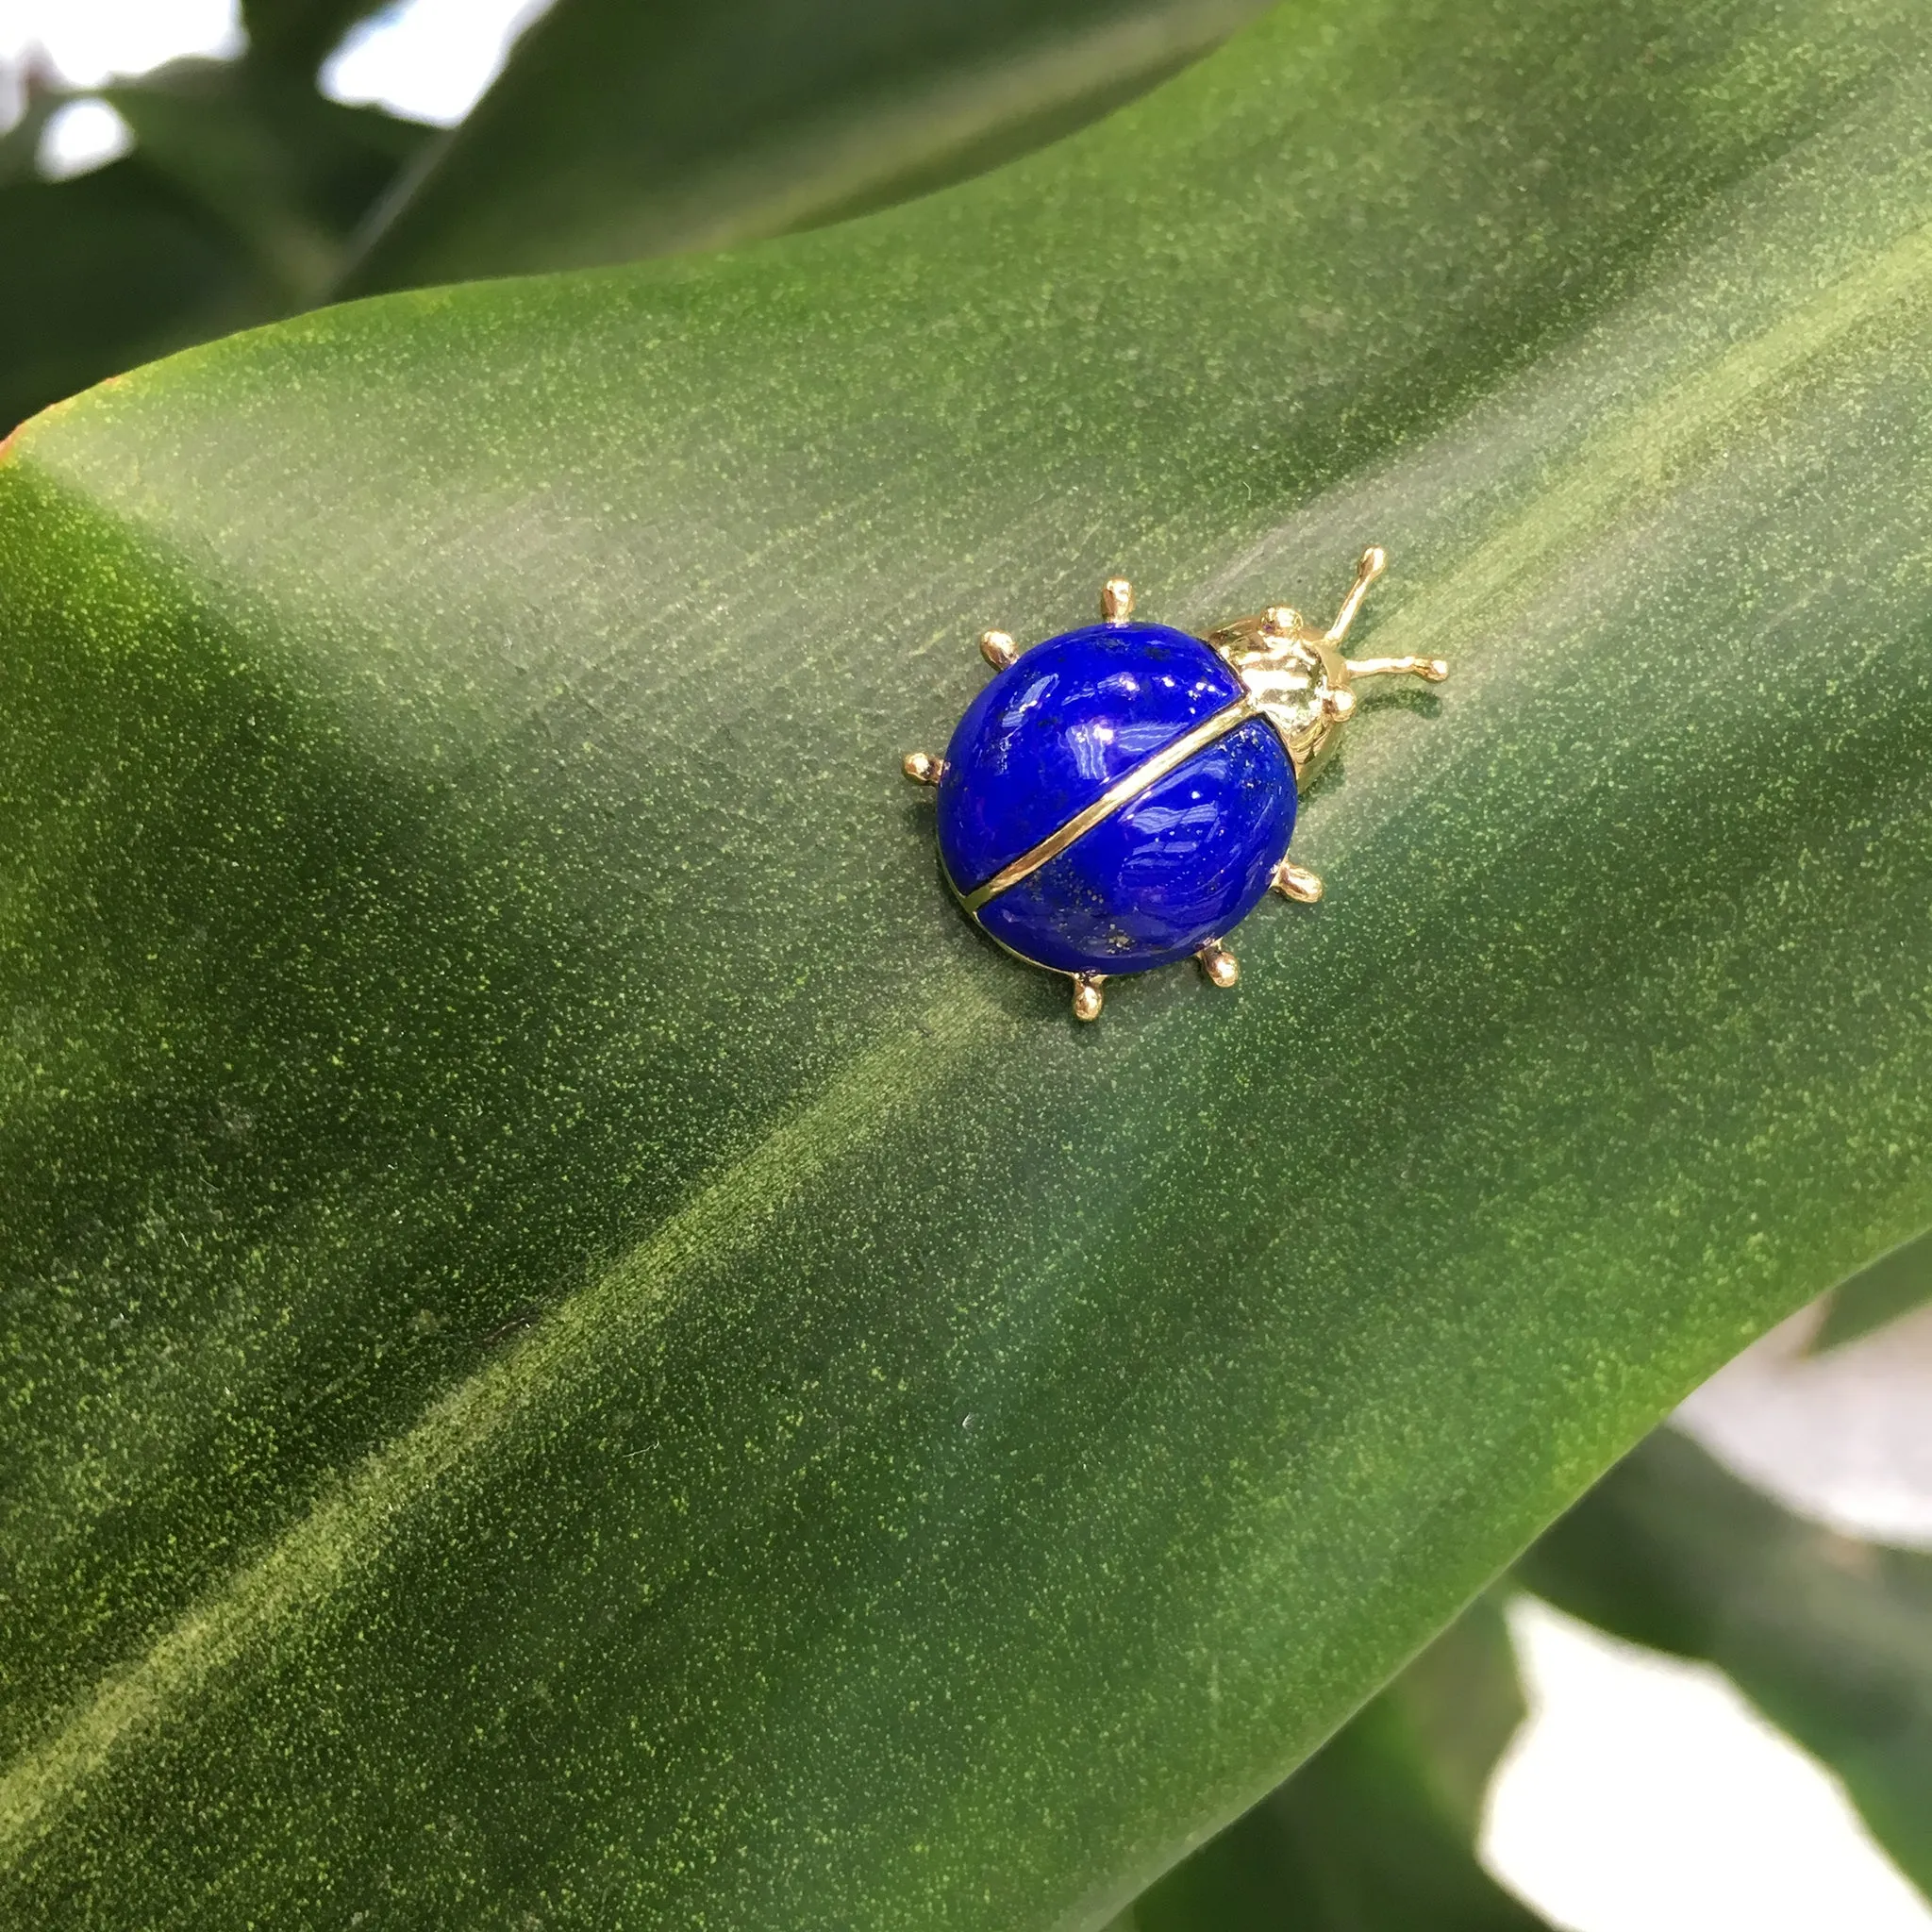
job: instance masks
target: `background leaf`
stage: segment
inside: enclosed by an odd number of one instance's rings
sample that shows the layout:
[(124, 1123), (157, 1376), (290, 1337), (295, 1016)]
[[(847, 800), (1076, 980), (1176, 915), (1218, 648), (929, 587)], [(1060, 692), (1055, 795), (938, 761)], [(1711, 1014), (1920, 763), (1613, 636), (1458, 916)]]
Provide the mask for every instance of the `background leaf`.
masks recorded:
[[(1097, 1924), (1291, 1770), (1678, 1396), (1751, 1335), (1932, 1217), (1932, 1011), (1923, 924), (1932, 868), (1928, 74), (1918, 9), (1898, 5), (1344, 6), (1295, 8), (1076, 140), (944, 195), (729, 258), (448, 291), (328, 311), (173, 361), (39, 420), (0, 462), (0, 737), (8, 1401), (0, 1900), (25, 1924), (208, 1926), (298, 1920), (1024, 1926)], [(1447, 690), (1378, 704), (1308, 808), (1300, 849), (1332, 896), (1257, 919), (1231, 997), (1176, 973), (1121, 990), (1098, 1029), (1073, 1027), (1059, 990), (988, 953), (948, 908), (899, 752), (941, 738), (975, 681), (974, 631), (1063, 627), (1124, 568), (1155, 615), (1198, 625), (1287, 594), (1320, 608), (1371, 535), (1397, 558), (1375, 641), (1457, 658)]]
[(504, 74), (386, 222), (345, 280), (345, 293), (613, 262), (770, 236), (882, 206), (964, 177), (1057, 138), (1165, 78), (1263, 9), (1262, 0), (936, 0), (916, 8), (877, 0), (803, 8), (793, 0), (741, 0), (697, 9), (667, 0), (560, 0), (520, 41)]
[(1538, 1543), (1520, 1567), (1523, 1579), (1556, 1605), (1634, 1642), (1718, 1664), (1782, 1729), (1837, 1772), (1871, 1829), (1907, 1875), (1932, 1897), (1932, 1556), (1866, 1543), (1806, 1522), (1735, 1477), (1686, 1436), (1665, 1429), (1646, 1441)]
[(191, 196), (138, 161), (124, 159), (73, 180), (53, 183), (24, 173), (0, 181), (0, 247), (8, 263), (8, 300), (0, 306), (0, 420), (11, 425), (35, 410), (144, 358), (273, 313), (272, 300), (262, 279), (233, 234)]
[(174, 181), (228, 226), (274, 286), (279, 309), (302, 306), (319, 297), (336, 273), (343, 243), (374, 200), (422, 148), (429, 130), (373, 109), (341, 106), (321, 96), (308, 78), (292, 79), (248, 62), (187, 61), (160, 71), (139, 83), (106, 89), (105, 94), (131, 125), (143, 164)]
[(313, 69), (288, 71), (283, 62), (300, 40), (273, 37), (239, 62), (183, 59), (136, 81), (99, 90), (133, 129), (137, 146), (128, 156), (69, 180), (42, 179), (32, 169), (44, 121), (70, 95), (40, 89), (24, 122), (0, 142), (0, 253), (8, 260), (8, 300), (0, 309), (0, 424), (9, 426), (57, 399), (181, 345), (275, 317), (318, 299), (338, 273), (347, 236), (431, 131), (383, 113), (327, 102), (313, 88)]

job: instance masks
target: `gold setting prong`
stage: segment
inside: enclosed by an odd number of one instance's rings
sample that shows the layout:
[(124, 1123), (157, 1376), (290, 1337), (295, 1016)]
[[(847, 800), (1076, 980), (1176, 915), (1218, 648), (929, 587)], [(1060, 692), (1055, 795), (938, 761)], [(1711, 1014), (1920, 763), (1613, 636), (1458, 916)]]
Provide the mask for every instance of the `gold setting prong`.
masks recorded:
[(1199, 949), (1196, 956), (1205, 974), (1213, 985), (1224, 990), (1235, 986), (1241, 974), (1237, 958), (1218, 941), (1210, 941)]
[(1317, 874), (1284, 858), (1275, 869), (1271, 882), (1273, 890), (1281, 896), (1301, 904), (1314, 904), (1322, 899), (1325, 890), (1324, 882)]
[(1357, 706), (1357, 699), (1354, 692), (1346, 688), (1335, 687), (1325, 691), (1322, 697), (1323, 708), (1328, 717), (1338, 722), (1344, 721), (1352, 715)]
[(1075, 974), (1073, 978), (1072, 1008), (1075, 1020), (1091, 1023), (1100, 1015), (1104, 1002), (1103, 985), (1104, 974)]
[(1100, 609), (1103, 620), (1108, 623), (1125, 621), (1131, 614), (1136, 601), (1132, 584), (1124, 578), (1115, 577), (1105, 582), (1100, 596)]
[(1373, 545), (1366, 549), (1359, 559), (1354, 583), (1324, 641), (1331, 645), (1339, 645), (1345, 637), (1369, 589), (1387, 568), (1387, 553), (1380, 545)]
[(1442, 658), (1399, 657), (1346, 660), (1350, 677), (1412, 675), (1432, 682), (1441, 682), (1448, 678), (1450, 667)]
[(981, 634), (978, 640), (978, 647), (981, 655), (988, 664), (996, 670), (1004, 670), (1010, 667), (1017, 659), (1019, 650), (1012, 637), (1000, 629), (989, 629)]
[(945, 769), (944, 759), (921, 751), (906, 754), (902, 763), (903, 774), (909, 779), (922, 785), (937, 786), (943, 776)]

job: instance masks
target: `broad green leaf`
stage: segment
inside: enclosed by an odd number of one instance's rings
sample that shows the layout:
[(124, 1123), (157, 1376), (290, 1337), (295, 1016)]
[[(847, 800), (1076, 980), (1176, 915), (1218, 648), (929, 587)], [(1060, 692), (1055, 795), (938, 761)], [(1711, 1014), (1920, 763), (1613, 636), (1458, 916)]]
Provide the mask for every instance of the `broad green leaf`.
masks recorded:
[(1904, 1872), (1932, 1895), (1932, 1555), (1861, 1542), (1798, 1518), (1733, 1475), (1684, 1435), (1664, 1429), (1649, 1439), (1538, 1542), (1520, 1569), (1524, 1582), (1560, 1607), (1635, 1642), (1719, 1664), (1770, 1718), (1837, 1772), (1869, 1825)]
[(343, 283), (347, 293), (613, 262), (774, 235), (891, 203), (971, 175), (1057, 138), (1165, 78), (1261, 11), (1266, 0), (843, 0), (805, 8), (791, 0), (734, 0), (697, 8), (670, 0), (561, 0), (521, 39), (503, 75), (387, 219)]
[(1821, 1354), (1865, 1336), (1932, 1300), (1932, 1231), (1928, 1231), (1885, 1254), (1833, 1291), (1809, 1349)]
[(1489, 1877), (1474, 1855), (1482, 1798), (1496, 1761), (1524, 1712), (1507, 1626), (1492, 1602), (1483, 1598), (1277, 1790), (1160, 1880), (1118, 1921), (1110, 1932), (1534, 1932), (1541, 1918)]
[[(1272, 1788), (1684, 1392), (1747, 1338), (1931, 1219), (1932, 429), (1923, 410), (1932, 286), (1927, 48), (1907, 5), (1334, 5), (1289, 9), (1100, 126), (948, 193), (727, 258), (441, 291), (325, 312), (167, 362), (29, 425), (0, 464), (6, 1337), (3, 1914), (65, 1927), (317, 1922), (1091, 1926)], [(1287, 596), (1319, 608), (1371, 537), (1396, 558), (1373, 643), (1454, 657), (1449, 686), (1369, 706), (1298, 838), (1329, 899), (1257, 915), (1232, 994), (1177, 972), (1120, 988), (1096, 1028), (1072, 1025), (1061, 989), (984, 948), (947, 905), (899, 754), (940, 741), (980, 675), (974, 633), (1062, 627), (1122, 569), (1154, 615), (1197, 625)]]

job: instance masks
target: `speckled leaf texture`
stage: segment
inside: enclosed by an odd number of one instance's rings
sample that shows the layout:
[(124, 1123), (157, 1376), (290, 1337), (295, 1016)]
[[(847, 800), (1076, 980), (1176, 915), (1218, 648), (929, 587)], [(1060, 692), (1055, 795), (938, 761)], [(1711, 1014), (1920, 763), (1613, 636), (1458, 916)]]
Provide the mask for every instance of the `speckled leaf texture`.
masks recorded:
[[(1090, 1928), (1306, 1756), (1683, 1392), (1769, 1323), (1932, 1220), (1932, 52), (1917, 0), (1310, 1), (1073, 140), (924, 202), (726, 256), (382, 298), (194, 351), (37, 419), (0, 461), (0, 691), (6, 1365), (0, 1921), (68, 1928), (295, 1926)], [(1184, 969), (1119, 987), (1091, 1028), (1069, 1020), (1064, 986), (993, 953), (948, 904), (901, 752), (938, 746), (980, 677), (974, 633), (1063, 629), (1123, 571), (1153, 619), (1201, 626), (1279, 599), (1327, 609), (1367, 541), (1391, 548), (1364, 643), (1452, 658), (1447, 686), (1368, 703), (1296, 835), (1329, 898), (1256, 916), (1232, 993)]]

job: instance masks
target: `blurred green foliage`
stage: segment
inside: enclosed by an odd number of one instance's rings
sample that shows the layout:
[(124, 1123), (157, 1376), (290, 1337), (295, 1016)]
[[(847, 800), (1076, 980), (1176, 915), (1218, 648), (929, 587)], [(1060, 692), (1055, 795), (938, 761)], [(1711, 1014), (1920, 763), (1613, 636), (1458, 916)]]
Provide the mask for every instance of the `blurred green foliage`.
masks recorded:
[(320, 58), (367, 8), (256, 2), (245, 10), (249, 45), (236, 62), (189, 58), (102, 92), (128, 124), (136, 142), (129, 154), (68, 181), (41, 179), (34, 161), (47, 120), (68, 97), (30, 75), (26, 114), (0, 142), (0, 259), (7, 261), (8, 297), (0, 306), (0, 425), (8, 427), (55, 400), (179, 346), (286, 314), (322, 298), (337, 275), (352, 233), (430, 138), (431, 130), (375, 110), (328, 102), (314, 85)]
[(515, 44), (507, 69), (463, 125), (449, 135), (376, 110), (326, 101), (315, 85), (323, 59), (373, 8), (369, 0), (248, 0), (245, 52), (234, 62), (192, 58), (102, 91), (136, 136), (131, 154), (68, 181), (39, 179), (33, 163), (46, 119), (70, 96), (29, 76), (28, 112), (0, 142), (0, 258), (8, 264), (8, 299), (0, 307), (0, 433), (51, 402), (169, 351), (346, 294), (550, 268), (584, 266), (785, 231), (929, 190), (1049, 141), (1151, 86), (1260, 10), (1266, 0), (861, 0), (799, 6), (795, 0), (560, 0)]

